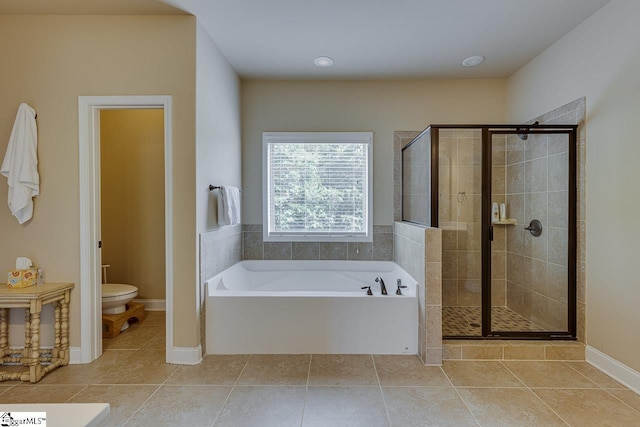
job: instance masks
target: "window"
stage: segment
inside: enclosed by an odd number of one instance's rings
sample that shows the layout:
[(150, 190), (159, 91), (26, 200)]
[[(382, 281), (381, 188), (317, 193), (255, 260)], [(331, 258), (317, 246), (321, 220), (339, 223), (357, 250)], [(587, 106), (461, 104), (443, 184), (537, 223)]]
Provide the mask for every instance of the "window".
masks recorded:
[(265, 241), (372, 241), (372, 208), (372, 146), (373, 136), (371, 132), (354, 132), (338, 133), (328, 132), (314, 133), (264, 132), (263, 137), (263, 218)]

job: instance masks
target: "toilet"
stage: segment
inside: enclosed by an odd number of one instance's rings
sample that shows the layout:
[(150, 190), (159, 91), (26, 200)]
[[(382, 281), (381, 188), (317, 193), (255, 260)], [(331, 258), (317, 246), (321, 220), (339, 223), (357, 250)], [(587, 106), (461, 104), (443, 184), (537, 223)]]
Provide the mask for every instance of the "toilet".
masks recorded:
[[(131, 302), (138, 294), (138, 288), (134, 286), (125, 284), (120, 284), (106, 283), (102, 285), (102, 314), (120, 314), (127, 311), (127, 304)], [(125, 321), (119, 331), (125, 331), (129, 326), (129, 322)]]
[[(107, 269), (110, 265), (102, 265), (102, 306), (103, 322), (108, 323), (107, 328), (108, 336), (116, 336), (122, 331), (126, 330), (129, 326), (128, 318), (135, 317), (141, 322), (144, 317), (144, 306), (140, 304), (131, 303), (134, 298), (138, 295), (138, 288), (132, 285), (124, 284), (107, 283)], [(114, 325), (118, 325), (123, 322), (121, 327), (113, 330)], [(130, 314), (122, 315), (128, 311)]]

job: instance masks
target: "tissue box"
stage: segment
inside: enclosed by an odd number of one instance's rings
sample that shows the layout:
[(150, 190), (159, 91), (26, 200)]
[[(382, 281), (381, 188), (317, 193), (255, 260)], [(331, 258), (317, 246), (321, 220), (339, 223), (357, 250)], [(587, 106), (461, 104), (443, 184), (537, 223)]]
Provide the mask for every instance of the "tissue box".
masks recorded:
[(37, 268), (28, 268), (30, 269), (16, 270), (12, 270), (8, 272), (8, 281), (7, 283), (9, 288), (23, 288), (36, 285), (37, 283)]

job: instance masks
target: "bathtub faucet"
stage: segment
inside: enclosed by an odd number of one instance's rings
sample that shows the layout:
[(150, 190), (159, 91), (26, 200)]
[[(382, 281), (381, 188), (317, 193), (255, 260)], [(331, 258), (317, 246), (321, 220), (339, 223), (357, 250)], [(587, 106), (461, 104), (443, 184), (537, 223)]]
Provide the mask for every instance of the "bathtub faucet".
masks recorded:
[(375, 278), (375, 282), (380, 283), (381, 290), (381, 294), (383, 295), (387, 295), (387, 290), (383, 279), (379, 276)]

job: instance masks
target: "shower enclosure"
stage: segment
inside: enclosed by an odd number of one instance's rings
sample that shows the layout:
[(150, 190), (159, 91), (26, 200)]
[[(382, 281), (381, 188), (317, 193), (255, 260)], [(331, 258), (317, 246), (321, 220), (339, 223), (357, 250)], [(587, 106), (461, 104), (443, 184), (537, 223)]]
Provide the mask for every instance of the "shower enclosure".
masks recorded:
[(402, 148), (402, 220), (441, 228), (443, 235), (443, 337), (448, 338), (509, 338), (570, 339), (576, 336), (576, 125), (540, 125), (536, 123), (529, 125), (431, 125)]

